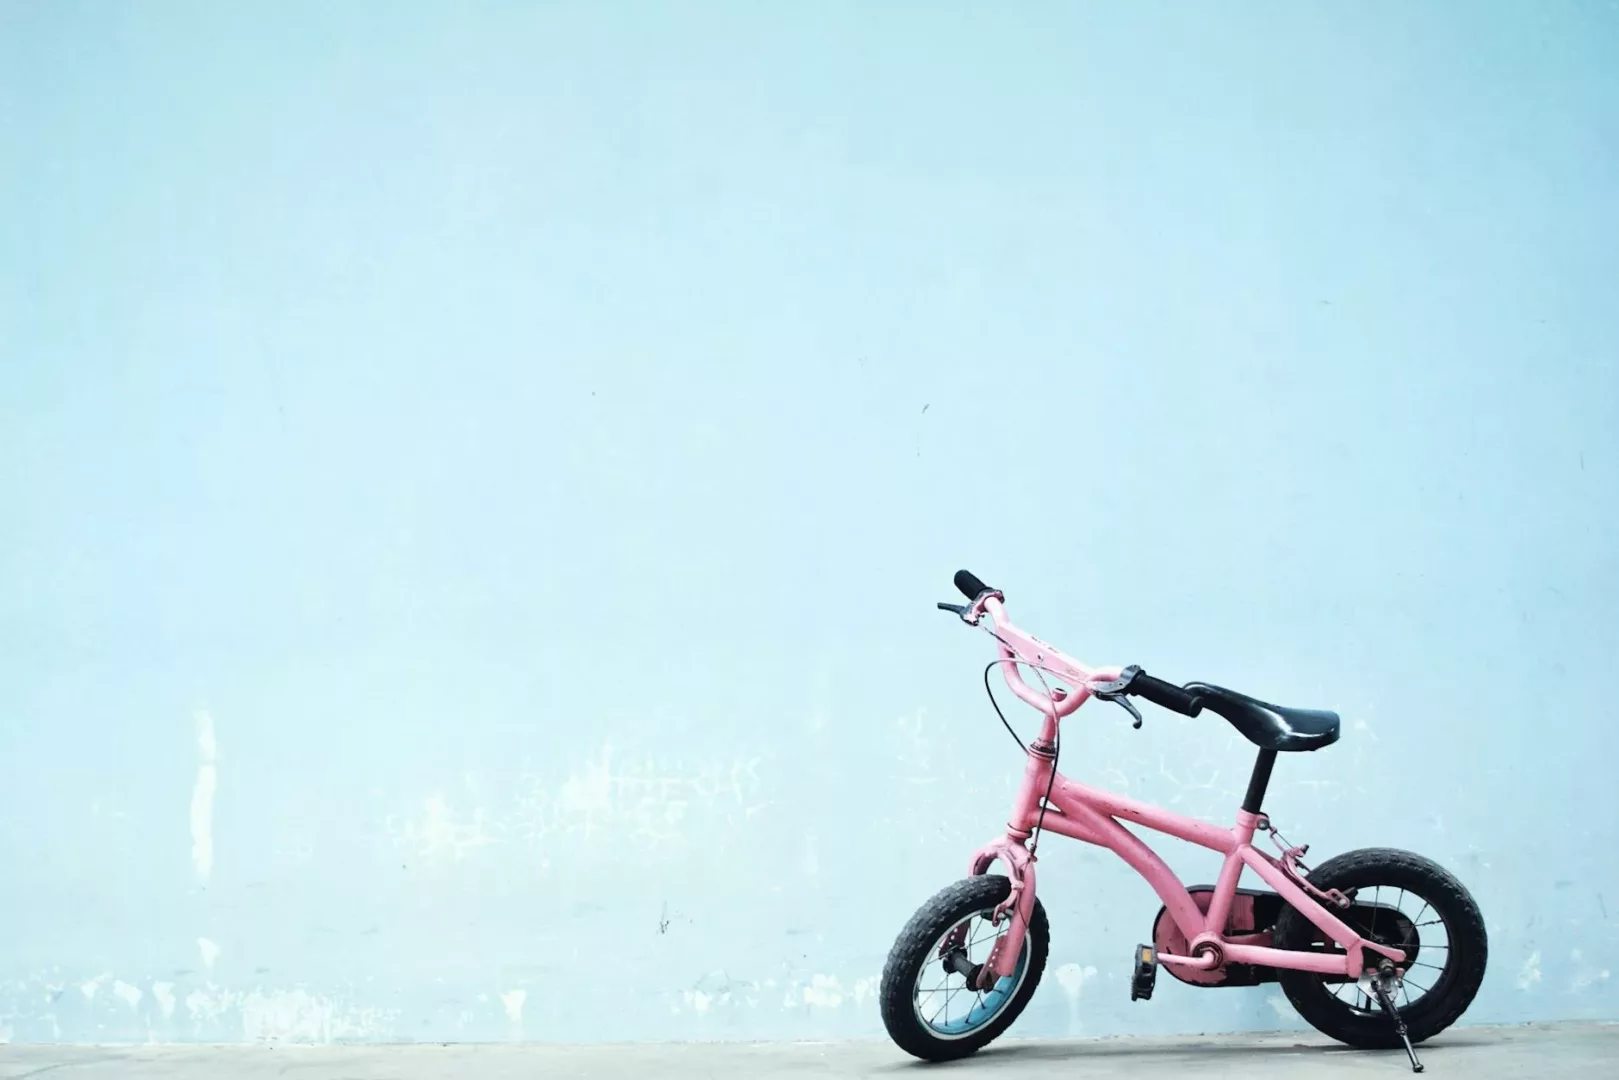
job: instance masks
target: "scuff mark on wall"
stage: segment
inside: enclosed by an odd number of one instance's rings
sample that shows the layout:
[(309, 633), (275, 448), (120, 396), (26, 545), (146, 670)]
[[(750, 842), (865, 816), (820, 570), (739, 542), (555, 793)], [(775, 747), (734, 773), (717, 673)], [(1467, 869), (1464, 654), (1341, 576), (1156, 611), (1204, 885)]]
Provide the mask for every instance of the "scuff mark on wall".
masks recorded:
[(390, 818), (388, 826), (396, 847), (408, 852), (415, 858), (427, 862), (460, 862), (471, 850), (499, 842), (490, 832), (487, 811), (481, 807), (474, 808), (469, 819), (461, 818), (445, 796), (435, 792), (427, 798), (419, 814), (402, 823)]
[(240, 1007), (244, 1038), (251, 1041), (290, 1041), (323, 1043), (330, 1042), (333, 1034), (333, 1009), (330, 1000), (315, 997), (302, 990), (267, 994), (256, 991), (244, 997)]
[(207, 990), (197, 989), (188, 994), (185, 1000), (188, 1014), (195, 1025), (200, 1029), (203, 1024), (218, 1020), (232, 1004), (232, 998), (230, 994), (210, 988)]
[[(210, 1043), (252, 1043), (256, 1041), (290, 1041), (294, 1043), (328, 1043), (339, 1040), (392, 1041), (400, 1012), (346, 996), (298, 986), (286, 989), (263, 985), (237, 989), (206, 983), (180, 990), (170, 981), (125, 980), (110, 972), (70, 981), (52, 977), (56, 972), (38, 972), (30, 980), (0, 981), (0, 1017), (24, 1042), (62, 1041), (65, 1026), (73, 1043), (149, 1041), (206, 1041)], [(66, 992), (70, 997), (62, 1005), (62, 1023), (58, 1023), (58, 1002)]]
[(211, 971), (221, 951), (219, 946), (208, 938), (198, 937), (197, 944), (201, 960), (205, 968)]
[(926, 726), (927, 710), (925, 706), (917, 708), (913, 713), (897, 717), (895, 723), (900, 732), (899, 764), (903, 767), (904, 780), (912, 784), (932, 784), (939, 780), (934, 764), (933, 746), (923, 733)]
[(728, 806), (748, 812), (748, 798), (761, 787), (756, 771), (759, 759), (743, 759), (691, 769), (682, 764), (651, 760), (623, 760), (609, 741), (580, 770), (568, 776), (554, 792), (548, 791), (533, 777), (527, 778), (510, 820), (514, 832), (532, 845), (561, 836), (591, 839), (610, 832), (615, 838), (647, 848), (679, 838), (691, 823), (694, 811), (710, 816)]
[(256, 989), (245, 993), (210, 986), (193, 991), (185, 999), (188, 1015), (198, 1036), (223, 1035), (234, 1019), (240, 1030), (230, 1032), (231, 1037), (253, 1042), (329, 1043), (337, 1039), (385, 1040), (391, 1037), (398, 1011), (346, 1005), (336, 999), (299, 989), (291, 990)]
[(1570, 961), (1578, 967), (1570, 983), (1570, 993), (1580, 993), (1592, 986), (1607, 981), (1612, 973), (1606, 968), (1600, 969), (1585, 963), (1582, 950), (1576, 948), (1571, 951)]
[[(761, 988), (774, 988), (776, 984), (774, 979), (763, 982), (732, 979), (725, 970), (716, 970), (703, 975), (691, 988), (680, 991), (679, 1001), (671, 1003), (671, 1011), (677, 1015), (687, 1010), (700, 1014), (744, 1008), (758, 1009)], [(790, 993), (783, 1007), (796, 1007), (799, 1003), (797, 997)]]
[(762, 786), (757, 773), (758, 757), (692, 768), (684, 763), (625, 758), (606, 742), (584, 764), (553, 787), (530, 775), (524, 777), (508, 806), (492, 810), (483, 804), (463, 813), (443, 794), (432, 794), (420, 810), (407, 815), (391, 815), (384, 820), (384, 834), (395, 848), (425, 861), (458, 862), (485, 846), (513, 843), (546, 850), (546, 867), (560, 840), (596, 841), (606, 836), (647, 853), (698, 834), (721, 819), (731, 823), (747, 819), (766, 804), (754, 798)]
[[(1216, 817), (1222, 808), (1239, 796), (1229, 785), (1220, 785), (1221, 768), (1211, 759), (1203, 756), (1188, 762), (1178, 761), (1175, 773), (1170, 770), (1168, 761), (1160, 755), (1158, 763), (1158, 775), (1175, 788), (1164, 805), (1183, 807), (1192, 817)], [(1192, 780), (1192, 775), (1207, 771), (1206, 780)], [(1182, 780), (1177, 772), (1189, 778)]]
[(240, 1009), (243, 1037), (251, 1041), (282, 1041), (306, 1043), (329, 1043), (335, 1039), (374, 1038), (387, 1035), (392, 1029), (393, 1011), (372, 1008), (356, 1009), (342, 1006), (335, 1000), (299, 989), (291, 991), (253, 991), (241, 999)]
[(814, 974), (809, 984), (803, 987), (802, 994), (803, 1003), (813, 1008), (827, 1008), (831, 1009), (840, 1007), (845, 998), (845, 993), (839, 980), (834, 976)]
[(198, 710), (195, 715), (199, 762), (190, 805), (191, 854), (197, 879), (203, 886), (209, 882), (213, 864), (212, 812), (217, 786), (216, 758), (217, 750), (213, 718), (206, 710)]

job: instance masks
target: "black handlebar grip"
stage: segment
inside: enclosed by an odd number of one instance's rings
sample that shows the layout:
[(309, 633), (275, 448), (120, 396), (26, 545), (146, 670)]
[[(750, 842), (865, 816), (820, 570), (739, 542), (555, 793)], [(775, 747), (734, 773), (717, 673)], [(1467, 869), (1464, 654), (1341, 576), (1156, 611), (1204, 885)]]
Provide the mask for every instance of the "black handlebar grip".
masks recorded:
[(976, 601), (984, 592), (995, 591), (988, 588), (982, 581), (969, 571), (964, 569), (958, 571), (954, 577), (954, 584), (963, 595), (970, 601)]
[(1144, 672), (1138, 672), (1130, 682), (1127, 693), (1144, 698), (1152, 703), (1189, 717), (1196, 717), (1202, 708), (1200, 699), (1195, 695), (1174, 684), (1151, 677)]

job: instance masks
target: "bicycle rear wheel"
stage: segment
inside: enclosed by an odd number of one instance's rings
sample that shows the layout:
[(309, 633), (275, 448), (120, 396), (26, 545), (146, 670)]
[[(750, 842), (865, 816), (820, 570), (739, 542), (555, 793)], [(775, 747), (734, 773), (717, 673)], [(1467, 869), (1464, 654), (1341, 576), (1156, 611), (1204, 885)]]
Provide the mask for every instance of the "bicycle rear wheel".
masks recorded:
[[(1309, 872), (1309, 881), (1320, 890), (1339, 889), (1353, 901), (1350, 909), (1333, 913), (1363, 937), (1405, 951), (1404, 975), (1394, 1002), (1413, 1043), (1420, 1043), (1452, 1025), (1470, 1005), (1482, 982), (1489, 952), (1485, 924), (1475, 901), (1460, 881), (1428, 858), (1395, 849), (1362, 849), (1339, 855)], [(1343, 977), (1279, 968), (1278, 977), (1285, 994), (1302, 1017), (1323, 1034), (1360, 1049), (1397, 1049), (1402, 1045), (1391, 1021), (1360, 985)], [(1344, 955), (1342, 950), (1291, 905), (1284, 905), (1273, 929), (1278, 948)]]

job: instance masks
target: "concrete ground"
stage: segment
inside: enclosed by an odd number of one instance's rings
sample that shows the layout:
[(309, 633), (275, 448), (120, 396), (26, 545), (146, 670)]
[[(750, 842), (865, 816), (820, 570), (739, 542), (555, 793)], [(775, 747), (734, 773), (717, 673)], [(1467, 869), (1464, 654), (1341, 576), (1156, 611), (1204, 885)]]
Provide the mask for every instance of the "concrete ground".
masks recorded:
[[(1131, 1080), (1180, 1080), (1194, 1068), (1202, 1077), (1241, 1077), (1247, 1080), (1354, 1077), (1395, 1079), (1411, 1075), (1403, 1053), (1355, 1052), (1314, 1036), (1274, 1035), (1056, 1041), (1008, 1039), (965, 1061), (939, 1067), (916, 1064), (885, 1042), (762, 1044), (729, 1043), (592, 1046), (513, 1045), (297, 1046), (195, 1047), (0, 1046), (0, 1080), (20, 1080), (45, 1075), (51, 1080), (254, 1080), (284, 1076), (300, 1080), (534, 1080), (658, 1078), (672, 1080), (803, 1080), (807, 1078), (1002, 1077), (1030, 1080), (1127, 1077)], [(1452, 1029), (1419, 1050), (1429, 1076), (1487, 1080), (1506, 1078), (1614, 1080), (1619, 1074), (1619, 1024), (1562, 1024)]]

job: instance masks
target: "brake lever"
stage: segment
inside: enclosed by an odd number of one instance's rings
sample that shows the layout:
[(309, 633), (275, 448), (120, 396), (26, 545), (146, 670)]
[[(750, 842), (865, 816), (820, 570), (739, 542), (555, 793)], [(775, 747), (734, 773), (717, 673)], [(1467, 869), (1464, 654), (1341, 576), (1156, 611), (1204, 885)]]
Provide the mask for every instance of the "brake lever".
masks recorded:
[(957, 615), (963, 621), (972, 626), (973, 620), (969, 618), (972, 610), (971, 606), (944, 602), (938, 602), (936, 605), (939, 610), (947, 611)]
[(1143, 718), (1140, 712), (1127, 697), (1128, 690), (1135, 677), (1140, 671), (1139, 665), (1131, 665), (1122, 670), (1118, 678), (1109, 682), (1091, 686), (1091, 692), (1095, 697), (1118, 704), (1127, 710), (1133, 717), (1132, 727), (1139, 730), (1143, 724)]
[(1103, 699), (1110, 700), (1126, 709), (1133, 716), (1132, 727), (1138, 730), (1143, 726), (1143, 716), (1135, 706), (1124, 695)]

